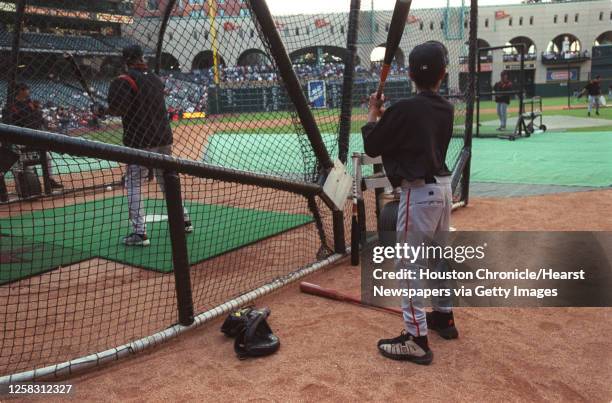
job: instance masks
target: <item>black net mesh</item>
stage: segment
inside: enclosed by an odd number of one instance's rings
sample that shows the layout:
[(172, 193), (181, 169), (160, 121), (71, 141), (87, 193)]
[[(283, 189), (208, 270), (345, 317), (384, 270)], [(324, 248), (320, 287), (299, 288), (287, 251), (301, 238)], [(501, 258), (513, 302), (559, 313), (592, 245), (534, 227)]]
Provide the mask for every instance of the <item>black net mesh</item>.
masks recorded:
[[(197, 314), (330, 256), (336, 248), (331, 210), (319, 198), (269, 186), (272, 177), (311, 185), (319, 181), (322, 162), (314, 152), (275, 60), (269, 56), (271, 45), (247, 1), (134, 1), (101, 1), (86, 5), (73, 0), (27, 1), (21, 26), (18, 1), (0, 9), (0, 98), (3, 123), (77, 138), (141, 149), (259, 177), (260, 184), (226, 176), (222, 179), (179, 171), (194, 309)], [(165, 183), (161, 170), (122, 163), (101, 154), (96, 158), (56, 152), (37, 145), (10, 144), (0, 136), (3, 148), (20, 156), (0, 177), (0, 375), (32, 369), (103, 350), (155, 333), (177, 322), (177, 306)], [(385, 41), (390, 12), (373, 12), (364, 5), (360, 16), (356, 68), (349, 82), (353, 90), (351, 116), (341, 113), (349, 25), (348, 4), (344, 13), (284, 16), (270, 10), (328, 152), (334, 160), (342, 147), (350, 153), (363, 151), (360, 128), (365, 121), (364, 99), (377, 88), (379, 69), (375, 49)], [(413, 89), (406, 73), (407, 56), (412, 46), (433, 38), (446, 42), (452, 67), (444, 92), (456, 106), (456, 132), (449, 153), (449, 166), (454, 166), (462, 146), (466, 88), (461, 86), (459, 57), (464, 55), (466, 9), (415, 9), (406, 29), (400, 52), (385, 91), (391, 102), (410, 95)], [(341, 119), (351, 119), (348, 138), (337, 139)], [(16, 31), (21, 31), (18, 59), (13, 54)], [(123, 49), (131, 48), (129, 70), (125, 71)], [(345, 214), (344, 233), (349, 234), (350, 214)], [(413, 7), (426, 6), (426, 1), (414, 1)], [(142, 57), (134, 52), (134, 44), (142, 48)], [(137, 119), (126, 124), (126, 114)]]

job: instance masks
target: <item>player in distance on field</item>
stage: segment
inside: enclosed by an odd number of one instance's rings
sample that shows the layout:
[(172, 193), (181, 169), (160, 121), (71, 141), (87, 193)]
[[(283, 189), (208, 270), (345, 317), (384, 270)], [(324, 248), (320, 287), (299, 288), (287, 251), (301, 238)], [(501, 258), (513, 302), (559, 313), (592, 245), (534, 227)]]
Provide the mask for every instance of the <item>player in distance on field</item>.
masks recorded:
[[(134, 45), (123, 49), (123, 58), (127, 68), (127, 72), (114, 79), (109, 88), (107, 109), (100, 107), (95, 108), (98, 115), (108, 114), (121, 117), (123, 126), (123, 142), (125, 146), (166, 155), (172, 155), (173, 134), (171, 129), (164, 97), (164, 85), (160, 78), (149, 70), (143, 58), (143, 51), (140, 46)], [(123, 238), (123, 244), (130, 246), (149, 246), (151, 241), (147, 238), (144, 205), (142, 198), (142, 186), (148, 174), (148, 168), (129, 163), (125, 183), (129, 208), (129, 217), (132, 227), (132, 233)], [(165, 193), (165, 188), (163, 172), (156, 169), (155, 176), (162, 192)], [(189, 233), (194, 230), (187, 211), (184, 209), (185, 232)]]

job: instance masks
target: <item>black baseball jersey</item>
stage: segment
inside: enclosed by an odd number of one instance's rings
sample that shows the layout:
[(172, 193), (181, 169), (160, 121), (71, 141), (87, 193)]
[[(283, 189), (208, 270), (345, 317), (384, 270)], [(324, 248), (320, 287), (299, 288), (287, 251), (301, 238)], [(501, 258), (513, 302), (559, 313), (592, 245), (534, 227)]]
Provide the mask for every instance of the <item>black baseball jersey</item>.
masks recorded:
[(601, 88), (600, 84), (597, 82), (591, 81), (593, 82), (589, 82), (585, 87), (585, 91), (586, 90), (588, 95), (591, 96), (598, 96), (602, 95)]
[(504, 83), (500, 81), (495, 84), (493, 88), (496, 94), (495, 97), (495, 103), (501, 103), (510, 104), (511, 96), (508, 94), (500, 94), (500, 93), (512, 91), (513, 87), (512, 82), (508, 81), (509, 82)]
[(145, 66), (130, 69), (126, 75), (120, 76), (113, 81), (109, 89), (108, 102), (111, 113), (122, 116), (123, 132), (123, 144), (129, 147), (141, 149), (169, 145), (173, 143), (173, 138), (164, 97), (164, 84), (158, 76), (148, 71)]
[(366, 124), (362, 129), (365, 151), (371, 157), (382, 156), (384, 166), (386, 174), (393, 186), (400, 186), (402, 180), (412, 181), (419, 179), (429, 180), (435, 176), (449, 176), (450, 172), (446, 164), (446, 155), (453, 131), (454, 109), (453, 105), (437, 93), (426, 91), (412, 97), (398, 102), (386, 110), (379, 122)]

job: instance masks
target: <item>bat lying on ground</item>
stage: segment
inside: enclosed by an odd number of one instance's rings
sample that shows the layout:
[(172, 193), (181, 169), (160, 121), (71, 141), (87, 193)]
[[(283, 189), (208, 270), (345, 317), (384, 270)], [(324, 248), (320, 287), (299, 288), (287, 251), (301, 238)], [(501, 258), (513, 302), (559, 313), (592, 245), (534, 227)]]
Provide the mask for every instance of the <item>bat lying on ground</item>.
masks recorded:
[(395, 308), (373, 306), (364, 302), (360, 299), (340, 292), (332, 289), (328, 289), (308, 282), (300, 282), (300, 291), (304, 293), (330, 299), (332, 300), (354, 304), (394, 314), (402, 314), (401, 309)]

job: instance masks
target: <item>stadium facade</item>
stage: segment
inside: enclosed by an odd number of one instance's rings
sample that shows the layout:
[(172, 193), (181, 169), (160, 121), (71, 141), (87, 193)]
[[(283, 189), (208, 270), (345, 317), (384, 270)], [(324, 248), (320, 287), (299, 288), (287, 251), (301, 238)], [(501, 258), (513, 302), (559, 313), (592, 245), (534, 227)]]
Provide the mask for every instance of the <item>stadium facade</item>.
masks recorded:
[[(527, 83), (540, 95), (562, 95), (566, 90), (565, 82), (569, 76), (576, 81), (587, 81), (592, 73), (593, 46), (612, 43), (612, 1), (599, 0), (488, 6), (479, 7), (479, 35), (481, 46), (497, 46), (521, 42), (527, 44)], [(347, 13), (328, 14), (277, 16), (276, 22), (282, 37), (294, 37), (287, 43), (289, 52), (294, 60), (306, 55), (321, 55), (331, 53), (343, 57), (346, 40)], [(207, 1), (185, 0), (170, 19), (163, 50), (176, 61), (182, 71), (211, 67), (213, 49), (204, 49), (198, 35), (208, 36), (209, 32), (202, 29), (203, 20), (208, 18)], [(463, 47), (467, 56), (467, 8), (416, 9), (412, 11), (397, 60), (403, 66), (410, 49), (408, 45), (411, 32), (426, 31), (430, 39), (444, 42), (447, 47)], [(219, 2), (224, 11), (225, 22), (217, 34), (219, 60), (228, 65), (243, 64), (250, 54), (265, 54), (265, 50), (258, 48), (253, 24), (241, 2), (237, 0), (230, 2)], [(373, 50), (385, 43), (391, 11), (364, 11), (361, 15), (358, 54), (360, 64), (368, 68)], [(483, 80), (496, 80), (502, 70), (517, 70), (518, 64), (515, 57), (498, 52), (483, 60)], [(462, 73), (467, 70), (466, 59), (451, 61), (448, 84), (452, 88), (462, 84)], [(158, 3), (162, 10), (164, 1), (136, 0), (135, 5), (135, 19), (160, 15), (150, 7)], [(612, 55), (608, 55), (595, 69), (605, 78), (612, 78)], [(130, 32), (138, 40), (154, 49), (157, 38), (156, 33)], [(239, 44), (225, 42), (224, 34), (238, 30), (242, 39)], [(314, 31), (327, 30), (325, 43), (316, 43), (312, 38), (321, 38)], [(191, 36), (173, 35), (173, 32), (194, 32)], [(196, 7), (198, 3), (202, 3), (201, 9)]]

